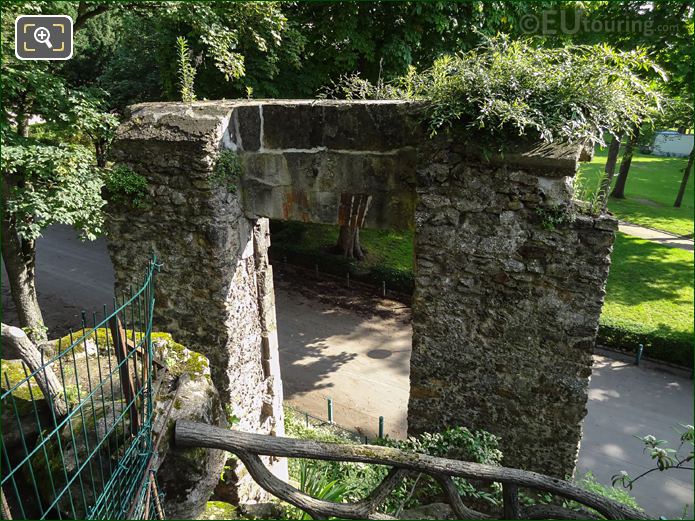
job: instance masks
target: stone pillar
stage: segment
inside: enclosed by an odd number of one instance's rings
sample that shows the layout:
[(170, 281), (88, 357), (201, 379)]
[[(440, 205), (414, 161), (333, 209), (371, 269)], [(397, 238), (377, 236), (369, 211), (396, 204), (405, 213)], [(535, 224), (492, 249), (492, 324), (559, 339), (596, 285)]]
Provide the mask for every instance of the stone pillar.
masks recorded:
[[(190, 104), (154, 103), (132, 106), (130, 117), (118, 130), (112, 153), (113, 159), (147, 178), (148, 200), (145, 208), (136, 208), (113, 197), (107, 208), (108, 249), (114, 266), (117, 289), (137, 286), (152, 252), (156, 253), (162, 268), (156, 283), (154, 329), (171, 333), (175, 339), (206, 356), (210, 361), (212, 379), (228, 412), (240, 418), (237, 427), (246, 431), (283, 434), (282, 391), (277, 353), (272, 276), (267, 256), (268, 238), (268, 220), (248, 218), (243, 214), (237, 193), (232, 193), (212, 179), (214, 164), (226, 136), (232, 108), (228, 102)], [(258, 489), (240, 476), (239, 488), (247, 490), (244, 500), (258, 496)], [(283, 460), (272, 465), (279, 475), (287, 474)]]
[(416, 286), (413, 303), (413, 349), (411, 361), (411, 390), (408, 418), (409, 434), (457, 425), (486, 430), (500, 436), (505, 465), (532, 470), (564, 478), (574, 472), (586, 402), (595, 339), (617, 222), (611, 217), (573, 216), (572, 185), (580, 149), (547, 147), (486, 159), (462, 140), (439, 138), (419, 148), (415, 246)]

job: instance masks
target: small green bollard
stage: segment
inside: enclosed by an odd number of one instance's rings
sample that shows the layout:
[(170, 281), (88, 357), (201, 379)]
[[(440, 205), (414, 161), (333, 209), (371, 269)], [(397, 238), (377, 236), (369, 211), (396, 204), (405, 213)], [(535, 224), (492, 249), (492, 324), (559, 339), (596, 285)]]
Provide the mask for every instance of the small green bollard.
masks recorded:
[(328, 421), (331, 425), (333, 422), (333, 402), (331, 398), (327, 398), (328, 417)]
[(309, 425), (309, 417), (308, 413), (305, 413), (305, 425), (308, 429)]
[(378, 435), (379, 439), (382, 439), (384, 436), (384, 418), (383, 416), (379, 416), (379, 422)]
[(637, 351), (636, 350), (634, 365), (639, 365), (640, 363), (643, 352), (644, 347), (643, 344), (639, 344)]

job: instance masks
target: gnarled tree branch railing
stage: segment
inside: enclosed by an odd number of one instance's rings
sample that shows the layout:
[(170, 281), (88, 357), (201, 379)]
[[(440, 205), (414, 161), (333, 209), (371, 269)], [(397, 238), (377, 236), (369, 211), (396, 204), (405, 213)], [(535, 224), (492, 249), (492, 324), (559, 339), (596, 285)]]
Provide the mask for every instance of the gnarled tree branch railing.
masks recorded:
[[(506, 519), (586, 519), (598, 517), (588, 511), (579, 512), (554, 505), (519, 506), (518, 489), (522, 487), (548, 493), (576, 502), (601, 514), (609, 519), (649, 519), (644, 513), (583, 489), (563, 480), (528, 471), (461, 461), (405, 452), (395, 448), (367, 445), (332, 444), (240, 432), (188, 421), (178, 420), (175, 429), (175, 444), (180, 447), (199, 447), (221, 449), (234, 453), (244, 464), (255, 481), (268, 492), (308, 513), (315, 519), (334, 517), (345, 519), (396, 519), (389, 515), (379, 512), (378, 508), (404, 477), (414, 473), (424, 473), (437, 480), (456, 516), (462, 519), (490, 519), (495, 517), (466, 507), (451, 478), (456, 477), (502, 484), (504, 505), (499, 517)], [(262, 462), (259, 456), (269, 456), (378, 464), (392, 467), (382, 482), (366, 499), (353, 503), (336, 503), (311, 497), (273, 475)]]

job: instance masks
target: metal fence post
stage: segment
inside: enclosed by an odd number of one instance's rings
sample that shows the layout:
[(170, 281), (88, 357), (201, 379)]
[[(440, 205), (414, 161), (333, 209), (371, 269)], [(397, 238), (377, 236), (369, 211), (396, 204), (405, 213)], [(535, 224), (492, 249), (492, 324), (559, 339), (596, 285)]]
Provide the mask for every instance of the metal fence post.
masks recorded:
[(643, 344), (639, 344), (637, 351), (636, 350), (634, 365), (635, 365), (639, 366), (643, 352), (644, 347)]
[(328, 422), (332, 424), (333, 422), (333, 402), (331, 398), (327, 398), (328, 420)]

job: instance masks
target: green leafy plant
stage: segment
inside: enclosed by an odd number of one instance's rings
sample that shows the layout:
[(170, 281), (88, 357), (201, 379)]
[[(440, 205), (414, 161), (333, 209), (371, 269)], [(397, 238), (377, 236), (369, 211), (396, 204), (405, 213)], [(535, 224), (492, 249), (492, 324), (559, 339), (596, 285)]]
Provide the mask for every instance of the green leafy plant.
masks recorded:
[[(638, 436), (634, 436), (644, 444), (643, 453), (648, 454), (653, 461), (655, 466), (633, 478), (625, 470), (613, 476), (612, 481), (613, 485), (620, 483), (623, 487), (631, 490), (635, 482), (645, 476), (655, 471), (664, 471), (669, 469), (693, 471), (693, 465), (687, 465), (695, 459), (695, 454), (693, 447), (695, 444), (695, 428), (691, 425), (681, 425), (674, 430), (679, 433), (680, 445), (675, 449), (668, 446), (668, 440), (658, 439), (654, 435)], [(681, 454), (682, 448), (687, 445), (691, 446), (689, 450)]]
[[(462, 427), (445, 430), (439, 433), (427, 433), (404, 440), (395, 440), (388, 438), (371, 441), (375, 444), (398, 448), (405, 451), (495, 465), (500, 465), (502, 454), (499, 450), (497, 437), (484, 431), (473, 432)], [(325, 477), (326, 482), (338, 481), (344, 488), (341, 495), (345, 501), (356, 501), (366, 498), (383, 479), (389, 470), (386, 466), (355, 463), (306, 460), (290, 460), (290, 477), (301, 482), (302, 462)], [(397, 515), (403, 510), (433, 501), (442, 494), (439, 485), (429, 477), (422, 475), (417, 477), (405, 479), (389, 496), (384, 503), (384, 511)], [(306, 426), (292, 410), (285, 409), (285, 427), (287, 436), (332, 443), (357, 443), (353, 438), (324, 427)], [(463, 479), (455, 478), (456, 485), (460, 493), (482, 507), (501, 504), (501, 488), (497, 485), (487, 486), (469, 482)]]
[(231, 193), (236, 193), (239, 180), (242, 170), (241, 162), (237, 154), (233, 151), (229, 150), (225, 150), (220, 153), (215, 164), (211, 178), (212, 182), (216, 185), (224, 188)]
[(147, 182), (146, 178), (124, 165), (117, 165), (108, 172), (105, 182), (105, 187), (111, 200), (120, 204), (131, 204), (134, 208), (145, 209), (148, 205), (148, 201)]
[(550, 230), (553, 230), (565, 224), (570, 224), (576, 219), (576, 211), (574, 206), (548, 206), (546, 207), (540, 207), (536, 208), (536, 214), (540, 217), (543, 228)]
[(178, 58), (178, 68), (180, 92), (182, 101), (186, 103), (190, 103), (196, 101), (196, 96), (194, 90), (194, 82), (196, 74), (196, 68), (192, 65), (191, 60), (190, 51), (186, 37), (179, 36), (176, 41)]
[[(464, 427), (457, 427), (434, 433), (424, 433), (416, 437), (411, 437), (405, 440), (394, 440), (390, 438), (375, 440), (374, 444), (398, 448), (405, 451), (496, 466), (501, 464), (502, 454), (498, 447), (499, 439), (494, 435), (485, 431), (471, 431)], [(430, 476), (421, 476), (403, 480), (402, 485), (392, 493), (386, 504), (389, 512), (399, 512), (403, 509), (412, 508), (418, 505), (434, 501), (442, 493), (439, 486)], [(486, 484), (474, 483), (461, 478), (454, 478), (454, 482), (461, 496), (473, 501), (478, 508), (484, 509), (501, 504), (501, 487), (498, 483)]]
[(485, 144), (503, 149), (505, 144), (502, 140), (511, 136), (524, 136), (532, 140), (600, 143), (604, 146), (606, 136), (618, 134), (632, 125), (650, 120), (651, 116), (660, 110), (662, 97), (652, 82), (642, 78), (652, 71), (665, 78), (663, 72), (651, 61), (644, 50), (617, 51), (606, 45), (571, 45), (553, 48), (540, 47), (531, 40), (510, 40), (505, 36), (487, 39), (483, 44), (464, 54), (442, 56), (433, 63), (432, 67), (417, 75), (412, 69), (407, 74), (388, 83), (375, 85), (357, 75), (344, 76), (324, 89), (323, 96), (351, 99), (419, 99), (427, 102), (426, 118), (432, 135), (450, 128), (457, 121), (459, 130)]
[(597, 494), (635, 509), (640, 510), (644, 510), (637, 502), (635, 498), (626, 491), (613, 487), (606, 486), (597, 481), (592, 472), (587, 472), (582, 479), (577, 482), (578, 485), (586, 490)]

